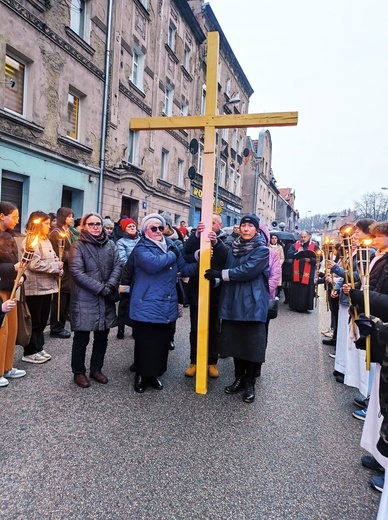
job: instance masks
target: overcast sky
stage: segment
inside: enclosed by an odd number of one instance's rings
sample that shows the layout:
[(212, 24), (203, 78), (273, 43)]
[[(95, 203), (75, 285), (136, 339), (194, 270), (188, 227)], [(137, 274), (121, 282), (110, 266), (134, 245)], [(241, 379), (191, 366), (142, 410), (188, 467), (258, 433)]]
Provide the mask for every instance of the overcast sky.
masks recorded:
[[(321, 2), (310, 0), (208, 0), (254, 91), (250, 101), (249, 113), (288, 111), (299, 111), (299, 121), (297, 127), (269, 128), (272, 139), (272, 166), (278, 187), (290, 187), (296, 190), (296, 205), (302, 219), (310, 209), (312, 214), (337, 212), (354, 206), (354, 201), (371, 192), (381, 192), (381, 187), (388, 187), (388, 0), (328, 0)], [(248, 134), (257, 139), (260, 129), (250, 129)]]

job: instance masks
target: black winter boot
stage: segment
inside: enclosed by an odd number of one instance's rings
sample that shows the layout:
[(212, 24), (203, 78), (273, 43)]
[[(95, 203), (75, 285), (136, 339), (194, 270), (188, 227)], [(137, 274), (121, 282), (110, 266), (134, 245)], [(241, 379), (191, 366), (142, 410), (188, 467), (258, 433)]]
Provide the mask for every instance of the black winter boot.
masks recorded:
[(224, 391), (228, 394), (232, 394), (237, 393), (245, 388), (245, 377), (243, 376), (236, 376), (236, 378), (234, 382), (229, 386), (225, 387)]
[(251, 403), (254, 401), (255, 397), (255, 390), (254, 386), (255, 384), (255, 380), (253, 379), (246, 379), (245, 386), (245, 391), (243, 397), (243, 401), (247, 403)]

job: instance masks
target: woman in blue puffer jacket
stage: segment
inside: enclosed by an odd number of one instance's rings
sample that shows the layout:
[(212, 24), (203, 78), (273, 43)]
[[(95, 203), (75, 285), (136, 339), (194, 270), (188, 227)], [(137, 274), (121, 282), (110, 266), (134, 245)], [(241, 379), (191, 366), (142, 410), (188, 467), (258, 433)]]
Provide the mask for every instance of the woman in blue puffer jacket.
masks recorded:
[(143, 393), (148, 383), (153, 387), (160, 390), (163, 386), (158, 377), (166, 371), (169, 346), (171, 335), (171, 329), (178, 316), (178, 300), (176, 287), (177, 279), (177, 273), (181, 272), (183, 276), (197, 276), (197, 263), (187, 264), (178, 249), (171, 240), (163, 235), (165, 220), (161, 215), (154, 213), (145, 217), (142, 222), (142, 231), (144, 235), (134, 249), (132, 255), (134, 272), (131, 284), (130, 303), (130, 317), (133, 321), (133, 328), (135, 340), (135, 347), (134, 366), (136, 374), (134, 388), (136, 392)]

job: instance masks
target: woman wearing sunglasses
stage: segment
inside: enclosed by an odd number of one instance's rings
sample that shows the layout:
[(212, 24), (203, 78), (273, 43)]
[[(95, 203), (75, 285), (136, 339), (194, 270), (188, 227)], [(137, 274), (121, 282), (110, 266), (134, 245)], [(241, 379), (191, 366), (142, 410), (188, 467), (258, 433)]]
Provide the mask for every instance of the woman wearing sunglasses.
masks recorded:
[(136, 373), (134, 387), (136, 392), (143, 393), (148, 384), (157, 390), (161, 390), (163, 386), (158, 377), (162, 375), (166, 370), (173, 323), (178, 319), (178, 300), (176, 286), (178, 272), (187, 277), (197, 275), (198, 263), (187, 264), (173, 241), (163, 235), (166, 224), (165, 220), (160, 214), (154, 213), (143, 218), (141, 229), (144, 235), (135, 247), (131, 256), (133, 260), (134, 273), (131, 285), (130, 317), (133, 321), (133, 328), (135, 340), (134, 365)]
[(98, 213), (88, 213), (82, 217), (80, 239), (71, 245), (69, 256), (69, 269), (72, 276), (72, 287), (70, 305), (70, 315), (71, 327), (74, 332), (71, 363), (75, 383), (82, 388), (90, 387), (90, 383), (86, 373), (85, 361), (86, 349), (89, 342), (90, 332), (94, 332), (93, 348), (90, 363), (90, 377), (99, 383), (106, 384), (109, 380), (102, 372), (108, 337), (109, 329), (117, 325), (115, 304), (113, 296), (118, 287), (121, 275), (121, 266), (115, 244), (108, 237), (102, 226), (102, 219)]

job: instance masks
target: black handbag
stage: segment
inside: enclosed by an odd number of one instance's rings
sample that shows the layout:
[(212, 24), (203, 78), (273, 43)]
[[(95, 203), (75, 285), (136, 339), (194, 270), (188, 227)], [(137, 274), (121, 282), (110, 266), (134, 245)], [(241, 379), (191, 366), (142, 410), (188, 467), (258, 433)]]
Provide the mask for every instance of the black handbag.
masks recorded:
[(274, 319), (277, 317), (278, 313), (278, 298), (274, 298), (269, 300), (268, 313), (268, 319)]
[(178, 303), (180, 304), (187, 305), (189, 302), (187, 294), (185, 289), (185, 285), (182, 280), (180, 276), (178, 276), (177, 279), (176, 290), (177, 288)]
[(26, 301), (25, 294), (25, 290), (23, 284), (20, 288), (20, 298), (17, 302), (17, 314), (18, 324), (17, 335), (15, 343), (20, 346), (25, 347), (29, 344), (31, 336), (32, 330), (32, 324), (31, 315)]

